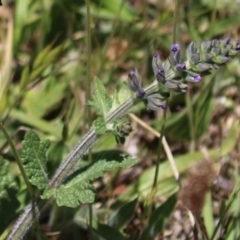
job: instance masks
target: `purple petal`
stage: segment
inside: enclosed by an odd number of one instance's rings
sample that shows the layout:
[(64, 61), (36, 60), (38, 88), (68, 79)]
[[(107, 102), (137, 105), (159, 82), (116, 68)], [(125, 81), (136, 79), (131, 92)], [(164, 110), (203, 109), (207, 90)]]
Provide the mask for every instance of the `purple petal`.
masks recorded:
[(144, 97), (145, 93), (146, 92), (142, 89), (141, 89), (136, 92), (136, 96), (137, 98), (141, 98)]
[(176, 43), (172, 45), (171, 51), (175, 54), (180, 50), (179, 46), (180, 45)]

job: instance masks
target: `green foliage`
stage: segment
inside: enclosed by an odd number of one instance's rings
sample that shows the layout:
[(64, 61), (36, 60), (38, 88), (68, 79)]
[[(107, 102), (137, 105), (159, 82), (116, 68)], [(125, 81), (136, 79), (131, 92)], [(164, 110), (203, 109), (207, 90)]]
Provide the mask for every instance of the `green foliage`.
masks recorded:
[(107, 129), (105, 121), (103, 117), (98, 117), (94, 122), (94, 126), (96, 130), (96, 133), (100, 135), (101, 135), (107, 132)]
[(168, 219), (174, 208), (177, 201), (177, 198), (175, 194), (170, 197), (169, 197), (167, 201), (161, 205), (151, 214), (148, 224), (144, 230), (143, 229), (143, 233), (141, 237), (141, 240), (150, 239), (154, 239), (157, 235), (163, 231), (164, 226), (168, 220)]
[(117, 240), (125, 240), (124, 236), (116, 229), (108, 225), (100, 223), (98, 223), (98, 225), (96, 229), (94, 228), (92, 229), (93, 233), (91, 240), (110, 240), (114, 239)]
[(127, 224), (133, 217), (135, 212), (135, 208), (138, 202), (138, 198), (135, 199), (131, 201), (130, 201), (121, 207), (111, 215), (111, 217), (109, 220), (109, 225), (115, 228), (120, 230), (124, 228)]
[(48, 178), (46, 168), (46, 152), (50, 145), (50, 141), (48, 140), (41, 140), (35, 132), (30, 130), (26, 134), (23, 143), (23, 148), (22, 152), (21, 157), (23, 164), (25, 170), (30, 182), (41, 190), (45, 189), (49, 187), (48, 182)]
[(107, 113), (108, 113), (112, 106), (112, 100), (108, 95), (102, 83), (99, 79), (95, 78), (95, 89), (94, 93), (92, 97), (93, 101), (89, 101), (89, 103), (95, 110), (99, 115), (105, 117)]
[(56, 189), (56, 195), (55, 195), (58, 206), (65, 206), (74, 208), (75, 207), (79, 206), (80, 203), (93, 203), (95, 198), (95, 190), (92, 184), (90, 183), (86, 180), (87, 181), (74, 181), (70, 183), (62, 185), (59, 189)]
[[(81, 203), (92, 203), (95, 198), (95, 189), (90, 181), (102, 176), (106, 172), (114, 171), (121, 168), (126, 168), (130, 167), (135, 164), (136, 164), (137, 160), (129, 156), (123, 157), (125, 156), (119, 156), (119, 152), (106, 152), (99, 155), (98, 154), (94, 156), (95, 161), (91, 164), (79, 169), (67, 179), (63, 185), (59, 188), (55, 190), (55, 195), (57, 203), (60, 206), (77, 207)], [(98, 157), (102, 155), (102, 158)], [(49, 194), (49, 192), (46, 193)]]
[(5, 229), (9, 223), (16, 214), (20, 204), (16, 196), (19, 187), (14, 178), (10, 172), (9, 162), (1, 157), (0, 158), (0, 214), (1, 218), (0, 231), (0, 235)]

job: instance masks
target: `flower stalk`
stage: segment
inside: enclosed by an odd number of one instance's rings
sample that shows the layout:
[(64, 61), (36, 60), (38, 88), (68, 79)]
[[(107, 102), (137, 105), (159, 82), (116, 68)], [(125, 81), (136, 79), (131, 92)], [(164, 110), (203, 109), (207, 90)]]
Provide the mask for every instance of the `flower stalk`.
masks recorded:
[[(180, 48), (178, 44), (173, 44), (171, 50), (170, 57), (164, 62), (161, 61), (159, 54), (153, 55), (152, 65), (155, 77), (155, 79), (151, 84), (144, 88), (142, 88), (142, 79), (137, 69), (135, 67), (129, 75), (128, 84), (129, 82), (129, 88), (135, 93), (135, 97), (131, 97), (122, 103), (115, 109), (108, 113), (105, 119), (106, 124), (111, 123), (124, 117), (130, 110), (135, 103), (141, 101), (151, 110), (156, 110), (165, 109), (165, 103), (169, 97), (171, 92), (188, 92), (188, 82), (200, 82), (203, 76), (210, 74), (212, 72), (228, 62), (240, 52), (240, 45), (239, 41), (226, 39), (222, 40), (204, 41), (198, 48), (195, 43), (191, 43), (187, 49), (187, 59), (182, 61), (180, 53)], [(77, 144), (60, 166), (48, 184), (53, 188), (57, 188), (60, 187), (65, 178), (71, 174), (76, 169), (79, 162), (98, 141), (100, 137), (96, 132), (94, 127), (91, 127), (90, 129)], [(7, 239), (10, 240), (17, 240), (22, 239), (27, 230), (30, 228), (33, 222), (32, 209), (38, 208), (36, 215), (38, 217), (46, 204), (45, 201), (38, 198), (35, 202), (27, 207), (22, 215), (20, 216)]]

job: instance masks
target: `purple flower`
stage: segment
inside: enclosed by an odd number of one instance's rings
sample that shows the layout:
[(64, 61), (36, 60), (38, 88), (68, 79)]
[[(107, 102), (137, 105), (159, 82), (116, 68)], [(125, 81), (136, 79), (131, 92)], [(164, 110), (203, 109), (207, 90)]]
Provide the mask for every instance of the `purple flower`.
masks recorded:
[(176, 70), (180, 72), (184, 71), (185, 69), (186, 71), (186, 64), (184, 63), (180, 63), (176, 65)]
[(171, 50), (174, 54), (175, 56), (180, 50), (179, 44), (175, 43), (174, 45), (173, 43)]
[(136, 91), (136, 97), (139, 98), (143, 98), (145, 94), (145, 91), (143, 89), (139, 89), (141, 90)]
[(175, 66), (180, 63), (180, 48), (179, 44), (176, 43), (172, 45), (171, 50), (170, 56), (169, 59), (172, 65)]

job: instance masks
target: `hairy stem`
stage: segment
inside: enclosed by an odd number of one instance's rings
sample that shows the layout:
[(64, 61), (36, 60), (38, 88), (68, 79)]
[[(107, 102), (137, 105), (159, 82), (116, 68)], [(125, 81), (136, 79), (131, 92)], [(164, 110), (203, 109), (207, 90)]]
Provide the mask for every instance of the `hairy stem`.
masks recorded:
[[(79, 162), (83, 156), (87, 154), (89, 150), (96, 144), (100, 137), (100, 136), (96, 134), (94, 127), (91, 128), (83, 137), (69, 154), (65, 160), (60, 166), (48, 184), (53, 188), (57, 188), (61, 186), (63, 180), (71, 173), (76, 169)], [(8, 240), (18, 240), (23, 238), (27, 230), (29, 230), (32, 225), (34, 218), (32, 214), (32, 209), (36, 208), (36, 219), (40, 216), (41, 211), (43, 210), (46, 205), (46, 201), (42, 200), (39, 198), (34, 201), (34, 203), (27, 206), (23, 214), (19, 218), (16, 222), (9, 236), (8, 235)], [(109, 123), (122, 118), (124, 116), (129, 112), (131, 108), (138, 100), (131, 97), (121, 104), (115, 109), (108, 114), (106, 118), (106, 122)], [(158, 84), (156, 80), (144, 89), (147, 94), (153, 91), (158, 91)]]

